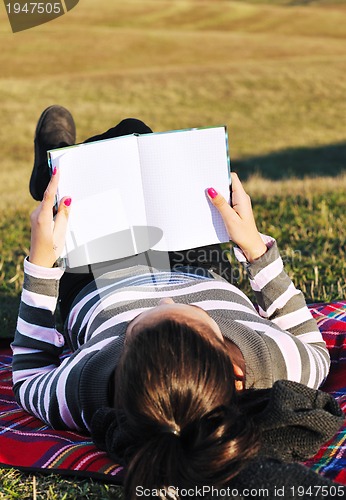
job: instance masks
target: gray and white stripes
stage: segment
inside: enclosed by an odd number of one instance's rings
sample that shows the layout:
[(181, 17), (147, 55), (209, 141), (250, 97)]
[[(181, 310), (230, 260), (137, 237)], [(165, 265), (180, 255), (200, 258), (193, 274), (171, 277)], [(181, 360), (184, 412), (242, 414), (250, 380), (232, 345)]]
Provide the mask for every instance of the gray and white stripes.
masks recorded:
[[(15, 338), (13, 344), (13, 382), (17, 401), (28, 411), (54, 427), (87, 430), (90, 426), (90, 416), (98, 404), (107, 405), (106, 388), (95, 385), (95, 376), (99, 378), (101, 386), (111, 375), (121, 354), (127, 323), (141, 312), (156, 305), (161, 297), (171, 297), (177, 302), (196, 304), (206, 310), (219, 325), (224, 336), (236, 343), (244, 355), (247, 372), (247, 386), (269, 387), (278, 379), (289, 379), (317, 388), (329, 372), (329, 356), (321, 335), (300, 291), (296, 289), (284, 270), (275, 242), (267, 237), (268, 252), (252, 264), (245, 263), (257, 301), (259, 313), (245, 295), (233, 285), (221, 280), (207, 279), (192, 275), (162, 272), (152, 273), (140, 266), (136, 269), (132, 268), (129, 277), (115, 273), (104, 276), (100, 288), (87, 287), (83, 298), (72, 308), (68, 321), (66, 334), (75, 350), (72, 355), (61, 362), (59, 357), (65, 344), (63, 336), (55, 329), (54, 318), (61, 270), (41, 268), (25, 261), (25, 279)], [(235, 250), (238, 260), (245, 261), (240, 251)], [(83, 395), (86, 390), (91, 390), (88, 398)], [(98, 358), (103, 360), (96, 371)]]

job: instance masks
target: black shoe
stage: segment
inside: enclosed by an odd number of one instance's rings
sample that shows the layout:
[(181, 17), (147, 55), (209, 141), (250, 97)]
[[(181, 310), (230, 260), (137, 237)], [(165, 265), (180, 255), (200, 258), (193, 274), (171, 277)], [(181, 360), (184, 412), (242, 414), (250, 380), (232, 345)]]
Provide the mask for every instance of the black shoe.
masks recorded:
[(34, 164), (29, 186), (32, 197), (36, 200), (41, 201), (51, 176), (48, 165), (47, 156), (47, 151), (53, 149), (69, 146), (75, 144), (76, 136), (76, 130), (74, 121), (70, 112), (62, 106), (54, 105), (47, 108), (41, 115), (36, 128), (35, 138), (34, 142), (35, 152)]

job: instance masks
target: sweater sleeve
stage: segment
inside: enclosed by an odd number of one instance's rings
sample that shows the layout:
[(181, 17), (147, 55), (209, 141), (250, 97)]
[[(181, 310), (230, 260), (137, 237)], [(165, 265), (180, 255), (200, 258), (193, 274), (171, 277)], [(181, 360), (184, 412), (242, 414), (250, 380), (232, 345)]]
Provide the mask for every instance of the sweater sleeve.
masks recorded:
[[(24, 266), (24, 282), (14, 340), (11, 345), (13, 353), (13, 390), (18, 404), (28, 412), (55, 428), (80, 429), (84, 426), (78, 424), (69, 410), (66, 400), (65, 380), (69, 375), (71, 357), (65, 359), (61, 362), (60, 357), (65, 344), (63, 335), (58, 332), (55, 327), (55, 311), (57, 303), (59, 284), (63, 271), (58, 268), (44, 268), (33, 264), (25, 259)], [(78, 408), (74, 413), (78, 415)]]
[(266, 243), (268, 250), (263, 256), (251, 263), (247, 262), (245, 256), (239, 248), (234, 249), (236, 258), (245, 265), (258, 306), (258, 310), (261, 317), (269, 320), (282, 330), (288, 332), (295, 337), (297, 349), (303, 344), (305, 348), (305, 357), (311, 366), (309, 380), (304, 382), (309, 386), (317, 388), (329, 373), (330, 358), (327, 348), (317, 324), (307, 306), (302, 292), (296, 288), (284, 269), (283, 263), (275, 240), (269, 236), (261, 235), (262, 239)]

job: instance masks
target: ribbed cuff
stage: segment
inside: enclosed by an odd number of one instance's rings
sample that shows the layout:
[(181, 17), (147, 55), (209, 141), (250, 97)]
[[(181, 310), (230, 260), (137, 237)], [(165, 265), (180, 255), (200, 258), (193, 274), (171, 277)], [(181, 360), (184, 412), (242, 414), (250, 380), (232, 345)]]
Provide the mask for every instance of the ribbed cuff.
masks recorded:
[(50, 268), (39, 266), (30, 262), (29, 261), (27, 256), (24, 261), (24, 272), (29, 275), (36, 278), (45, 279), (53, 279), (60, 280), (61, 276), (64, 274), (64, 270), (58, 267)]
[[(246, 263), (250, 264), (247, 260), (243, 252), (239, 247), (235, 246), (233, 249), (235, 256), (238, 261), (242, 263)], [(264, 242), (268, 249), (270, 249), (276, 242), (276, 240), (270, 236), (259, 233), (263, 242)], [(262, 255), (262, 256), (255, 260), (256, 264), (258, 261), (260, 264), (261, 260), (265, 260), (266, 253)]]

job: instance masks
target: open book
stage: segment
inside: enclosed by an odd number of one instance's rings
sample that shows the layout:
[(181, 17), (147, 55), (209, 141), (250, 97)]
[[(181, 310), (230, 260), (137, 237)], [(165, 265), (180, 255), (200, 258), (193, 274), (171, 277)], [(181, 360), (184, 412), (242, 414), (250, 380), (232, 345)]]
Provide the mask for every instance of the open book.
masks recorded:
[(183, 250), (230, 240), (221, 217), (208, 198), (206, 192), (207, 187), (213, 187), (228, 200), (230, 179), (227, 132), (225, 126), (138, 135), (131, 135), (52, 150), (48, 154), (51, 168), (58, 167), (60, 171), (58, 201), (65, 196), (72, 197), (64, 257), (68, 266), (73, 267), (127, 257), (152, 249), (165, 252)]

